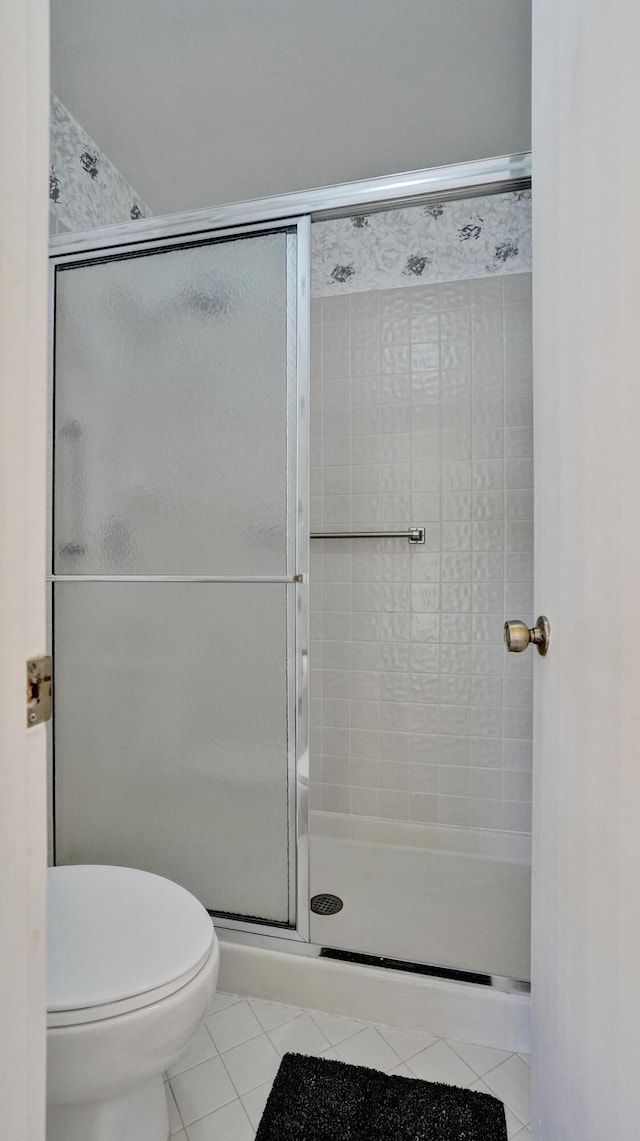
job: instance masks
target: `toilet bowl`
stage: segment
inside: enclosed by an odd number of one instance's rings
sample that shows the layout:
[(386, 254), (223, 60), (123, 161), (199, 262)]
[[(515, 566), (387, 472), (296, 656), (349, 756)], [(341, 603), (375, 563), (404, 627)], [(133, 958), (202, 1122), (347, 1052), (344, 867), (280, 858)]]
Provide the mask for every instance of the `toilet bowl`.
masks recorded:
[(94, 865), (54, 867), (48, 871), (47, 1119), (47, 1141), (168, 1141), (169, 1122), (163, 1075), (185, 1049), (207, 1013), (215, 991), (219, 964), (219, 947), (208, 912), (189, 892), (169, 880), (140, 870)]

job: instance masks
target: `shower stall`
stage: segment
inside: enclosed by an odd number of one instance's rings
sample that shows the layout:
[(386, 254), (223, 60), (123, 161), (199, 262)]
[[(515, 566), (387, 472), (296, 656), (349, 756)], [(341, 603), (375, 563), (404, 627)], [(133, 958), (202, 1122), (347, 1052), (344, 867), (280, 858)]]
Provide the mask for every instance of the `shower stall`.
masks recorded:
[(185, 885), (209, 908), (222, 939), (525, 989), (529, 975), (531, 658), (503, 653), (503, 620), (532, 611), (532, 451), (530, 167), (526, 155), (379, 179), (60, 237), (52, 241), (52, 468), (51, 580), (55, 691), (52, 742), (52, 806), (55, 862), (123, 864), (154, 871)]

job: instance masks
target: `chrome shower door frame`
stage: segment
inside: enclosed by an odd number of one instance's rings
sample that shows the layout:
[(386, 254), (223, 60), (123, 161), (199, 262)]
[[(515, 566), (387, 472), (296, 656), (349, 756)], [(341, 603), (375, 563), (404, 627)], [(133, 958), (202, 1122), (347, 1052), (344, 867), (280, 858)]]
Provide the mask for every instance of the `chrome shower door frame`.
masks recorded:
[[(279, 232), (286, 232), (287, 343), (286, 352), (287, 526), (285, 575), (180, 575), (170, 574), (80, 575), (55, 574), (53, 562), (54, 539), (53, 476), (49, 479), (49, 581), (52, 593), (56, 583), (108, 582), (119, 583), (280, 583), (286, 586), (287, 704), (287, 790), (289, 915), (286, 924), (261, 923), (214, 912), (217, 928), (258, 934), (270, 931), (294, 940), (309, 940), (308, 885), (309, 748), (308, 695), (308, 589), (309, 538), (308, 505), (310, 289), (310, 218), (290, 216), (275, 220), (237, 226), (199, 226), (195, 232), (186, 224), (178, 234), (168, 218), (166, 229), (156, 221), (153, 236), (140, 240), (137, 224), (119, 228), (108, 242), (94, 240), (96, 233), (102, 237), (104, 231), (88, 231), (70, 243), (50, 243), (49, 363), (51, 468), (53, 472), (55, 377), (55, 317), (56, 273), (58, 268), (102, 262), (120, 257), (149, 255), (183, 246)], [(55, 788), (55, 715), (51, 734), (52, 774)], [(55, 838), (55, 803), (52, 824)]]
[[(294, 224), (298, 227), (297, 326), (297, 373), (296, 562), (295, 607), (289, 609), (290, 621), (295, 616), (295, 663), (290, 662), (290, 700), (295, 693), (295, 743), (290, 763), (295, 762), (295, 780), (290, 788), (290, 820), (295, 820), (295, 849), (290, 858), (296, 869), (296, 928), (251, 923), (225, 918), (216, 920), (216, 927), (228, 932), (230, 941), (251, 946), (277, 948), (304, 955), (319, 956), (324, 948), (310, 942), (309, 895), (309, 767), (308, 674), (308, 583), (309, 549), (308, 495), (311, 222), (394, 207), (514, 191), (531, 186), (531, 156), (527, 152), (356, 181), (159, 217), (153, 217), (71, 235), (60, 235), (49, 240), (52, 263), (98, 257), (120, 246), (130, 250), (162, 243), (180, 244), (206, 234), (225, 236)], [(515, 989), (527, 989), (527, 985), (514, 980), (495, 980), (493, 984)]]

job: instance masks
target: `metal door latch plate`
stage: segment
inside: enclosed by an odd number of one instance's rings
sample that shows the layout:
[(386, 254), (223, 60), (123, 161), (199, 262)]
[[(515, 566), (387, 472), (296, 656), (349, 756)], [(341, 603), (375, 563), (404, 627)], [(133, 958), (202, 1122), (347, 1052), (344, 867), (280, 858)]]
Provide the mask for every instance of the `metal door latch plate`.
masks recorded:
[(48, 721), (51, 717), (52, 697), (52, 660), (50, 655), (27, 660), (27, 726), (31, 727)]

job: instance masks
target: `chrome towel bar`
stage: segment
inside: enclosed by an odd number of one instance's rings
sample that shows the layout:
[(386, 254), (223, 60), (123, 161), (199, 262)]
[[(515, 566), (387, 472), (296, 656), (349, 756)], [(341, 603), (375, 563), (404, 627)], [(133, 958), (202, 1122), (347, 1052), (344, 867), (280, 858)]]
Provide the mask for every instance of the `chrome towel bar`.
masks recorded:
[(425, 527), (411, 527), (406, 530), (382, 531), (371, 531), (349, 532), (344, 531), (332, 532), (315, 532), (310, 534), (310, 539), (383, 539), (400, 538), (407, 539), (409, 543), (413, 545), (425, 543)]

